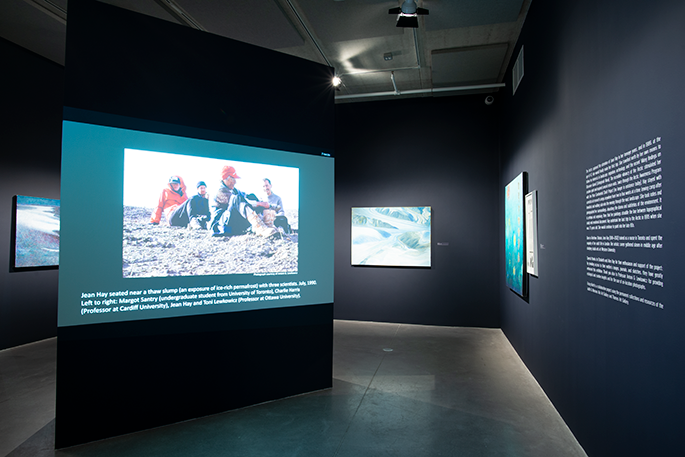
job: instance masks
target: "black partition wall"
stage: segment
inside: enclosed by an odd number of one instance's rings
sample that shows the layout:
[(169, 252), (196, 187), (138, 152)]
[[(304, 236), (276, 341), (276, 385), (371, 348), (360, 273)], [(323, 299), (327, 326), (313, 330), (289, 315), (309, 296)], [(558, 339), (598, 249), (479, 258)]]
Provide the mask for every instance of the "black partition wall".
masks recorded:
[[(332, 381), (333, 98), (328, 67), (87, 0), (69, 1), (62, 177), (62, 258), (60, 282), (57, 376), (56, 447), (64, 447), (328, 387)], [(127, 144), (150, 147), (155, 151), (219, 159), (228, 162), (265, 164), (299, 171), (299, 181), (290, 184), (299, 188), (299, 267), (287, 275), (271, 272), (246, 274), (174, 277), (172, 270), (159, 277), (127, 278), (122, 260), (122, 180)], [(164, 302), (175, 292), (177, 308), (166, 310)], [(205, 289), (226, 291), (217, 297), (199, 296)], [(208, 173), (211, 186), (219, 183), (219, 172)], [(274, 70), (278, 71), (279, 83), (274, 85)], [(247, 165), (236, 169), (245, 176)], [(315, 214), (311, 208), (324, 208)]]
[[(533, 2), (519, 42), (524, 52), (525, 74), (515, 95), (509, 95), (503, 104), (500, 190), (521, 171), (528, 171), (529, 189), (538, 191), (539, 277), (530, 277), (528, 301), (505, 289), (501, 293), (503, 330), (589, 455), (679, 455), (685, 378), (683, 359), (685, 311), (681, 290), (685, 246), (682, 235), (685, 224), (681, 200), (684, 191), (685, 97), (681, 79), (685, 71), (685, 4), (680, 1), (661, 0), (649, 3), (601, 1)], [(503, 193), (500, 198), (500, 228), (504, 231)], [(499, 281), (504, 284), (504, 267)]]

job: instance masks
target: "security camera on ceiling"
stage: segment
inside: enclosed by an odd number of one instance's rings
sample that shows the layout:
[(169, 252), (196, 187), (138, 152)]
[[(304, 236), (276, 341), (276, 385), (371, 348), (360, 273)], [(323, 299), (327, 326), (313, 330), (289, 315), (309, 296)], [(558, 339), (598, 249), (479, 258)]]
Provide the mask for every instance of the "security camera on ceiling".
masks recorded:
[(414, 0), (404, 0), (404, 1), (401, 7), (393, 8), (389, 9), (389, 14), (398, 14), (396, 26), (399, 27), (403, 27), (418, 28), (418, 15), (429, 15), (429, 9), (419, 8)]

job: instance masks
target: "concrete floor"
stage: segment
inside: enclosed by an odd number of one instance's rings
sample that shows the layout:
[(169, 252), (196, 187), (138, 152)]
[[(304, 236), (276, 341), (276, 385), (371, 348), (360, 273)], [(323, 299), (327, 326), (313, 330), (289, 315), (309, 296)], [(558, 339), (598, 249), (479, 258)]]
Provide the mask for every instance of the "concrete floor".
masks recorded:
[(475, 328), (443, 327), (344, 321), (335, 321), (333, 388), (54, 452), (55, 353), (57, 340), (51, 339), (0, 352), (0, 456), (64, 457), (153, 456), (380, 456), (586, 456), (583, 450), (500, 330)]

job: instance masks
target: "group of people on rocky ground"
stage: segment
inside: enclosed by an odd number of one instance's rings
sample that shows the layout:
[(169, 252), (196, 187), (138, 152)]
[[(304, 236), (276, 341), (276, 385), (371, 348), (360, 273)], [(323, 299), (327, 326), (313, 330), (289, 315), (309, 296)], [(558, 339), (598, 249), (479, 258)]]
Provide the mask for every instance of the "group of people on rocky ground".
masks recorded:
[(253, 194), (246, 194), (235, 187), (239, 177), (233, 166), (225, 165), (221, 171), (221, 181), (210, 208), (210, 202), (205, 181), (199, 181), (196, 186), (196, 194), (189, 198), (185, 184), (181, 176), (175, 175), (171, 176), (167, 185), (161, 192), (157, 206), (150, 219), (150, 224), (160, 224), (163, 218), (171, 226), (210, 230), (212, 237), (240, 235), (251, 231), (260, 236), (271, 237), (283, 233), (291, 233), (291, 228), (285, 215), (281, 198), (272, 192), (272, 184), (269, 178), (263, 178), (263, 190), (267, 197), (265, 201), (261, 201)]

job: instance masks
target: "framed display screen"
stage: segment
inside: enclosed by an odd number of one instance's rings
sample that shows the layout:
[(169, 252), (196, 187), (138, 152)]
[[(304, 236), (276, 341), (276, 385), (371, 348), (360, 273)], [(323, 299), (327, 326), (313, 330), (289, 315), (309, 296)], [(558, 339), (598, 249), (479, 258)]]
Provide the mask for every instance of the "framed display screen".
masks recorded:
[(351, 261), (352, 265), (427, 267), (431, 267), (431, 207), (392, 207), (352, 208), (351, 219)]
[(532, 191), (526, 195), (525, 205), (526, 217), (526, 260), (527, 272), (532, 275), (538, 276), (538, 256), (537, 241), (538, 237), (537, 228), (537, 191)]
[(60, 234), (60, 200), (18, 195), (14, 199), (14, 209), (13, 240), (12, 245), (13, 253), (11, 257), (13, 261), (12, 270), (57, 268), (59, 264)]
[(521, 173), (505, 187), (505, 249), (506, 271), (506, 282), (508, 287), (521, 296), (525, 296), (525, 273), (524, 236), (524, 189), (525, 173)]

